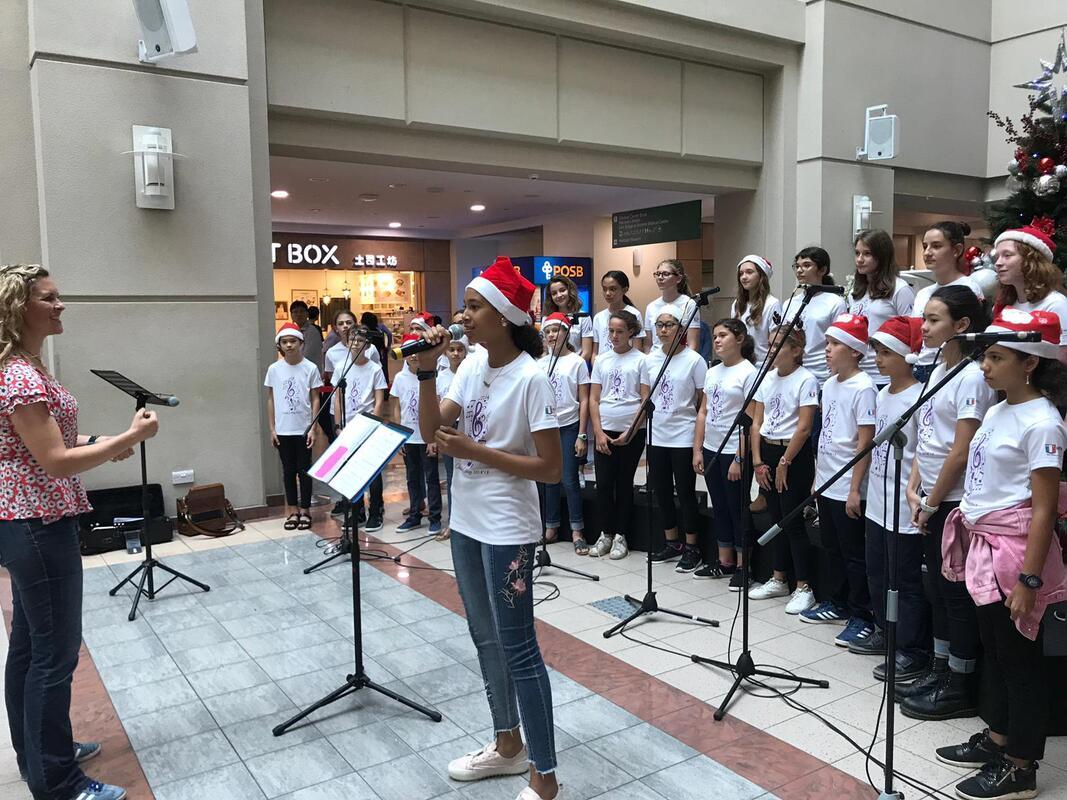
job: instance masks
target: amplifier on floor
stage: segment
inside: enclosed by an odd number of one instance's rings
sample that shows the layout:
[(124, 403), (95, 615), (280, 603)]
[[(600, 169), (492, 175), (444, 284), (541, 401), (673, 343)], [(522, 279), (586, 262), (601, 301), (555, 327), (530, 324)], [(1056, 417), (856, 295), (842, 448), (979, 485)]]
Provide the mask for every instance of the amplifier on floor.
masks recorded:
[[(127, 531), (132, 527), (135, 538), (139, 539), (141, 511), (141, 485), (87, 491), (88, 497), (94, 510), (80, 516), (80, 548), (83, 556), (127, 549)], [(173, 540), (173, 523), (163, 512), (164, 506), (161, 484), (148, 484), (149, 508), (148, 537), (152, 544), (160, 544)], [(124, 519), (137, 519), (136, 525), (120, 522)], [(141, 547), (145, 543), (137, 541)]]

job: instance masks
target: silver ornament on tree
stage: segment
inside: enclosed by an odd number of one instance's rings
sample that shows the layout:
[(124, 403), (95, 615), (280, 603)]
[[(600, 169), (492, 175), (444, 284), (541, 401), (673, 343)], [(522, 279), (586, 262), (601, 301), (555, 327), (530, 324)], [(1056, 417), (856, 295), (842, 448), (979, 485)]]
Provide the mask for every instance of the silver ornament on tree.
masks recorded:
[(1019, 170), (1019, 162), (1014, 159), (1008, 163), (1007, 168), (1007, 172), (1012, 175), (1018, 174)]
[(1048, 197), (1054, 195), (1060, 190), (1061, 182), (1059, 178), (1053, 174), (1042, 175), (1035, 179), (1032, 187), (1036, 195), (1040, 197)]
[(1053, 174), (1062, 181), (1062, 180), (1067, 179), (1067, 165), (1061, 164), (1055, 167)]
[(1005, 187), (1009, 193), (1015, 193), (1021, 191), (1026, 186), (1025, 182), (1016, 175), (1010, 175), (1006, 178)]

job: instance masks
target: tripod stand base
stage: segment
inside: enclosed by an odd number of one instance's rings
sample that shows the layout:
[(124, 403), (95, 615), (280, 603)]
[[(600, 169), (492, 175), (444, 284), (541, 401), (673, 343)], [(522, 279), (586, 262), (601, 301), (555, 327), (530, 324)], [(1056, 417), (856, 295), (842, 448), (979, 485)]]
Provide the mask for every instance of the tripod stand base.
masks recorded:
[[(338, 559), (342, 558), (351, 554), (353, 549), (349, 533), (343, 531), (339, 541), (335, 552), (318, 562), (304, 569), (302, 574), (310, 574), (319, 569), (329, 565)], [(400, 558), (403, 553), (395, 557), (376, 553), (365, 552), (361, 552), (360, 559), (378, 559), (395, 561), (394, 563), (400, 564)]]
[(721, 721), (725, 716), (727, 707), (744, 680), (754, 675), (823, 688), (829, 688), (829, 682), (825, 680), (802, 677), (775, 670), (757, 668), (754, 664), (750, 650), (743, 651), (734, 665), (724, 661), (710, 659), (696, 655), (691, 655), (691, 660), (695, 663), (711, 665), (735, 673), (735, 680), (712, 717), (717, 721)]
[(354, 692), (364, 689), (370, 689), (390, 698), (423, 714), (436, 722), (440, 722), (443, 718), (440, 712), (423, 706), (391, 690), (372, 682), (366, 675), (361, 673), (356, 675), (348, 675), (344, 684), (293, 717), (271, 729), (275, 737), (283, 735), (291, 727), (317, 710), (326, 706)]
[(648, 591), (640, 601), (629, 595), (625, 595), (624, 599), (636, 607), (634, 612), (630, 616), (603, 633), (604, 638), (609, 638), (622, 630), (638, 618), (646, 614), (655, 613), (662, 613), (719, 628), (719, 621), (709, 619), (686, 613), (660, 607), (657, 600), (655, 591)]
[(541, 549), (537, 550), (535, 554), (535, 566), (542, 568), (552, 568), (593, 581), (600, 581), (600, 576), (588, 573), (568, 567), (559, 565), (553, 563), (549, 554), (546, 546), (542, 545)]
[[(210, 587), (192, 578), (165, 565), (149, 555), (144, 561), (125, 578), (109, 591), (109, 596), (115, 596), (120, 589), (127, 583), (132, 583), (139, 573), (141, 577), (137, 583), (136, 592), (128, 618), (129, 622), (135, 620), (139, 603), (142, 597), (146, 597), (151, 601), (167, 586), (175, 580), (180, 579), (197, 587), (206, 592), (210, 591)], [(161, 569), (171, 576), (162, 586), (155, 588), (153, 569)], [(147, 581), (148, 589), (144, 589)]]
[(904, 800), (904, 795), (899, 792), (886, 792), (884, 791), (879, 794), (878, 800)]

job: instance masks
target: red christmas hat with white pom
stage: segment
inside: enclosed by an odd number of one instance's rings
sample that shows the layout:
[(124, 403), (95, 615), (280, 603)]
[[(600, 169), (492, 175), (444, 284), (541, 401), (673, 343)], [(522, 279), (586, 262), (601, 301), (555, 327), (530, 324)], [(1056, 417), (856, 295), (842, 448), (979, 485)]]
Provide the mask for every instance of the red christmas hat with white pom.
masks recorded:
[(302, 341), (304, 340), (304, 336), (300, 328), (293, 323), (285, 323), (277, 332), (275, 338), (276, 343), (280, 342), (281, 338), (288, 336), (294, 337)]
[(862, 354), (867, 352), (869, 338), (868, 329), (868, 319), (864, 316), (845, 313), (838, 316), (827, 330), (826, 335)]
[(551, 326), (560, 325), (569, 330), (570, 326), (570, 321), (566, 315), (560, 312), (556, 312), (544, 318), (541, 324), (541, 331), (543, 332)]
[(510, 322), (517, 326), (530, 325), (531, 321), (529, 310), (535, 287), (520, 274), (507, 256), (499, 256), (494, 263), (469, 283), (466, 287), (477, 292)]
[(1041, 333), (1041, 342), (1007, 341), (997, 342), (1002, 346), (1042, 358), (1057, 360), (1059, 354), (1061, 335), (1061, 324), (1059, 318), (1055, 313), (1039, 310), (1029, 312), (1013, 308), (1005, 308), (994, 319), (991, 325), (986, 328), (985, 333), (1036, 332)]
[(921, 333), (922, 319), (917, 317), (901, 316), (895, 316), (888, 319), (870, 338), (913, 363), (908, 357), (919, 352), (922, 347), (922, 337)]
[(1006, 240), (1021, 242), (1028, 245), (1037, 251), (1048, 261), (1052, 261), (1057, 247), (1052, 239), (1055, 234), (1055, 223), (1050, 217), (1034, 217), (1030, 225), (1017, 229), (1011, 229), (1003, 232), (995, 239), (995, 246)]
[(401, 340), (401, 345), (411, 342), (416, 341), (420, 341), (422, 337), (416, 334), (412, 333), (404, 334)]
[(434, 326), (433, 315), (428, 312), (423, 311), (413, 317), (410, 322), (411, 325), (423, 330), (431, 330)]

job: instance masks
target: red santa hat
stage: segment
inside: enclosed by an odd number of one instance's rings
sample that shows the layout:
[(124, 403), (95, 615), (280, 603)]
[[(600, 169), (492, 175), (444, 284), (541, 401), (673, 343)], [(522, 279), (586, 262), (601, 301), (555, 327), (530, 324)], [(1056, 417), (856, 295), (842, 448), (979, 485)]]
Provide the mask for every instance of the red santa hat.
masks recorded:
[(284, 324), (277, 332), (275, 338), (276, 343), (279, 343), (281, 338), (288, 336), (294, 337), (302, 341), (304, 340), (304, 336), (300, 328), (293, 323), (289, 322)]
[(1048, 261), (1052, 261), (1056, 248), (1053, 238), (1055, 234), (1055, 223), (1050, 217), (1035, 217), (1028, 226), (1016, 229), (1011, 229), (1003, 232), (995, 239), (995, 246), (1008, 240), (1024, 243), (1036, 250)]
[(570, 320), (566, 315), (560, 312), (555, 312), (544, 318), (541, 323), (541, 331), (545, 332), (548, 328), (556, 325), (560, 325), (569, 330), (570, 326)]
[(409, 342), (415, 341), (419, 341), (423, 338), (417, 334), (411, 333), (407, 333), (409, 334), (404, 334), (401, 340), (401, 346)]
[(507, 256), (501, 256), (480, 275), (474, 278), (467, 286), (480, 294), (511, 323), (517, 326), (530, 325), (531, 321), (529, 310), (535, 287), (520, 274)]
[(413, 317), (410, 322), (411, 325), (423, 330), (431, 330), (434, 326), (433, 315), (428, 312), (423, 311)]
[(773, 273), (773, 266), (769, 260), (757, 254), (750, 254), (741, 259), (737, 266), (739, 270), (741, 265), (747, 262), (753, 263), (766, 275), (768, 279), (772, 277)]
[(826, 336), (843, 344), (862, 354), (866, 352), (869, 338), (868, 329), (868, 317), (846, 313), (838, 316), (827, 330)]
[(986, 328), (985, 333), (1030, 332), (1040, 332), (1041, 342), (998, 342), (1002, 346), (1042, 358), (1056, 360), (1059, 354), (1061, 333), (1061, 322), (1055, 313), (1039, 310), (1030, 312), (1008, 307), (1004, 309), (994, 319), (992, 324)]
[(922, 337), (921, 333), (922, 319), (917, 317), (901, 316), (895, 316), (888, 319), (870, 338), (906, 359), (910, 356), (919, 352), (922, 347)]

